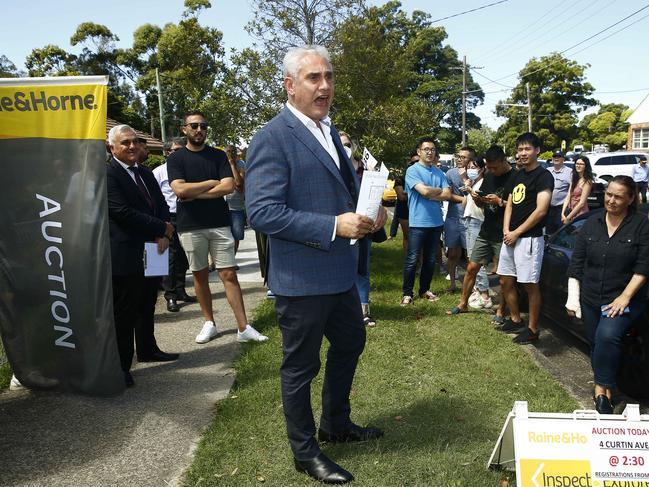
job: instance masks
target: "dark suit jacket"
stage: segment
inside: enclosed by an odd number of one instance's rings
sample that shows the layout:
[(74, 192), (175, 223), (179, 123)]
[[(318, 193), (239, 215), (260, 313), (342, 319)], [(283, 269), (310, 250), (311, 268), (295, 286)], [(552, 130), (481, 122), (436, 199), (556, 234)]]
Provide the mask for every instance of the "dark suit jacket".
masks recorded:
[[(350, 245), (350, 240), (338, 237), (332, 242), (335, 216), (355, 210), (356, 202), (332, 158), (303, 124), (285, 107), (282, 112), (272, 120), (254, 136), (247, 152), (246, 177), (246, 203), (248, 218), (253, 228), (269, 236), (269, 264), (268, 277), (269, 287), (274, 293), (284, 296), (302, 296), (332, 294), (348, 291), (355, 283), (358, 265), (358, 244)], [(331, 134), (339, 155), (340, 163), (347, 165), (358, 195), (358, 179), (336, 131), (332, 126)]]
[(140, 174), (154, 202), (153, 210), (128, 172), (112, 157), (107, 166), (107, 188), (112, 269), (112, 275), (143, 275), (143, 255), (144, 243), (164, 235), (166, 228), (165, 222), (170, 221), (169, 209), (155, 178), (149, 169), (139, 164)]

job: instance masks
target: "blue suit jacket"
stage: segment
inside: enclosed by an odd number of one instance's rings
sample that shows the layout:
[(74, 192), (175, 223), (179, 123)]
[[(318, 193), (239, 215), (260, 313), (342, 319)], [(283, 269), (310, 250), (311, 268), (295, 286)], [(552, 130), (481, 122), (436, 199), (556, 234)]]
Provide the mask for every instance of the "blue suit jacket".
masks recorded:
[[(336, 215), (356, 210), (356, 202), (346, 186), (340, 171), (328, 153), (297, 117), (286, 108), (254, 136), (247, 151), (246, 172), (246, 208), (251, 227), (269, 236), (269, 263), (268, 276), (269, 288), (276, 294), (286, 296), (303, 296), (333, 294), (347, 291), (354, 285), (358, 267), (358, 243), (352, 246), (349, 239), (337, 237), (331, 242)], [(338, 134), (332, 126), (331, 134), (339, 155), (340, 163), (348, 166), (358, 193), (358, 178), (344, 150)]]

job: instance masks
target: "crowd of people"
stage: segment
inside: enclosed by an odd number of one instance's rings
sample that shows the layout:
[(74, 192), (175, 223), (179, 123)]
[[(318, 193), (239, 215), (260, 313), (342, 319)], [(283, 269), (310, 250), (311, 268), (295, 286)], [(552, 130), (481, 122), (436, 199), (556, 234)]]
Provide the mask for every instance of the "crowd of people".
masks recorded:
[[(353, 480), (353, 475), (320, 452), (320, 443), (367, 441), (383, 437), (383, 430), (353, 424), (349, 397), (356, 366), (365, 344), (366, 328), (378, 325), (370, 313), (371, 243), (395, 237), (402, 228), (404, 256), (400, 306), (411, 306), (416, 298), (435, 303), (441, 292), (460, 293), (458, 304), (445, 312), (452, 317), (473, 308), (494, 309), (493, 324), (503, 331), (514, 334), (514, 343), (525, 344), (539, 340), (540, 283), (545, 236), (589, 211), (588, 198), (595, 186), (589, 158), (580, 155), (570, 170), (561, 151), (553, 153), (552, 166), (545, 170), (538, 161), (542, 141), (533, 133), (524, 133), (516, 139), (516, 168), (508, 160), (502, 148), (494, 144), (480, 156), (468, 145), (457, 151), (456, 166), (445, 173), (440, 169), (438, 141), (429, 136), (420, 138), (395, 186), (397, 201), (388, 237), (383, 229), (388, 215), (383, 207), (374, 220), (354, 212), (364, 171), (357, 143), (349, 134), (337, 131), (328, 115), (334, 94), (333, 68), (327, 50), (317, 45), (290, 49), (284, 59), (284, 86), (288, 100), (284, 109), (252, 138), (245, 163), (233, 145), (221, 150), (206, 144), (208, 123), (203, 112), (186, 112), (180, 128), (184, 136), (165, 143), (166, 162), (152, 171), (143, 164), (147, 157), (146, 143), (127, 125), (114, 126), (107, 135), (111, 157), (106, 165), (115, 331), (126, 386), (135, 385), (130, 370), (135, 353), (139, 362), (178, 360), (179, 354), (161, 351), (154, 335), (154, 310), (160, 285), (169, 312), (179, 313), (179, 302), (198, 303), (204, 319), (194, 341), (203, 345), (218, 336), (209, 281), (210, 265), (216, 269), (237, 322), (239, 342), (263, 342), (268, 340), (249, 323), (238, 280), (235, 255), (247, 221), (255, 230), (265, 278), (274, 301), (282, 340), (281, 391), (288, 436), (296, 469), (321, 482), (342, 484)], [(649, 269), (649, 220), (637, 212), (638, 188), (646, 197), (646, 159), (632, 177), (615, 177), (606, 189), (604, 211), (589, 217), (578, 236), (570, 268), (568, 312), (585, 319), (592, 347), (596, 410), (610, 414), (622, 338), (645, 307)], [(162, 278), (144, 276), (143, 258), (144, 242), (155, 242), (160, 253), (169, 250), (169, 274)], [(329, 341), (318, 429), (312, 415), (310, 384), (320, 370), (320, 349), (325, 335)], [(435, 292), (431, 288), (436, 265), (442, 266), (444, 253), (449, 288)], [(530, 304), (527, 322), (522, 319), (518, 303), (518, 283), (525, 289)], [(495, 269), (501, 289), (497, 301), (488, 279)], [(196, 297), (188, 294), (185, 287), (187, 271), (192, 275)], [(467, 264), (462, 280), (459, 270), (464, 258)]]

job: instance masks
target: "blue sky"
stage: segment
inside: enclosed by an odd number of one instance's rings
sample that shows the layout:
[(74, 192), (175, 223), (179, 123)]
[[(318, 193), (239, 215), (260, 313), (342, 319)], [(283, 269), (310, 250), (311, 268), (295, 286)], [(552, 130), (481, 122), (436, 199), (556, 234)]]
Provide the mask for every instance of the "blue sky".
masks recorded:
[[(531, 57), (538, 57), (573, 46), (649, 4), (639, 0), (549, 0), (542, 2), (527, 0), (507, 0), (503, 3), (435, 23), (445, 27), (448, 34), (447, 42), (472, 66), (481, 67), (474, 76), (486, 93), (485, 104), (476, 110), (484, 123), (495, 128), (501, 123), (493, 113), (495, 103), (508, 97), (507, 88), (517, 84), (517, 73)], [(133, 31), (145, 22), (161, 25), (178, 20), (183, 9), (183, 0), (58, 0), (31, 0), (28, 11), (21, 2), (8, 2), (3, 5), (3, 27), (0, 33), (0, 51), (21, 68), (27, 55), (33, 48), (55, 43), (74, 53), (68, 40), (80, 22), (89, 21), (104, 24), (119, 37), (121, 46), (130, 46)], [(565, 52), (566, 57), (591, 66), (586, 72), (587, 79), (596, 89), (594, 96), (604, 103), (623, 103), (635, 108), (649, 92), (649, 65), (645, 51), (649, 26), (649, 7), (593, 39)], [(250, 1), (212, 0), (212, 8), (201, 13), (200, 22), (223, 31), (225, 47), (239, 49), (253, 43), (243, 28), (251, 18)], [(453, 2), (414, 0), (402, 0), (405, 11), (421, 10), (430, 13), (434, 20), (494, 3), (499, 0), (464, 0)], [(481, 75), (499, 82), (493, 84)], [(371, 0), (372, 4), (384, 3)]]

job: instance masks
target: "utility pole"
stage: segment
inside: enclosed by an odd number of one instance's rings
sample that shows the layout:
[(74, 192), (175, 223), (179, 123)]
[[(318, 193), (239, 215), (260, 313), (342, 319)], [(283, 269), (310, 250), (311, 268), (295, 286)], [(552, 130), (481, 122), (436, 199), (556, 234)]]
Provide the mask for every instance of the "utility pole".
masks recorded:
[(160, 121), (161, 127), (161, 138), (163, 142), (166, 142), (166, 131), (164, 121), (163, 101), (162, 97), (161, 86), (158, 67), (156, 70), (156, 80), (158, 96), (159, 108)]
[(531, 102), (530, 89), (530, 85), (528, 81), (526, 84), (527, 96), (528, 118), (528, 131), (532, 133), (532, 109)]
[(466, 147), (466, 103), (467, 81), (467, 75), (466, 54), (463, 57), (463, 78), (462, 101), (462, 147)]

